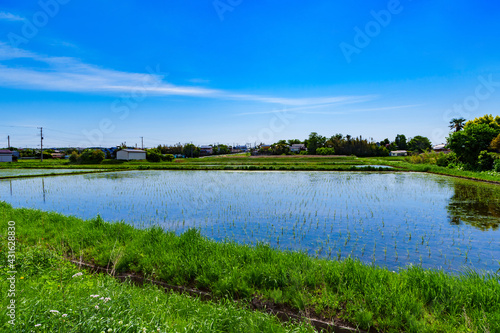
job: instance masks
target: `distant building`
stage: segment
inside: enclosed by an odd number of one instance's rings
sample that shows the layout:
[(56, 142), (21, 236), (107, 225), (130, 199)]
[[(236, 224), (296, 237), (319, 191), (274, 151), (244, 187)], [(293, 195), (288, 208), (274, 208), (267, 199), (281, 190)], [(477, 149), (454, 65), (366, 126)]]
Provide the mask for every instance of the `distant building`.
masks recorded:
[(146, 151), (142, 150), (128, 149), (125, 149), (118, 151), (116, 155), (117, 156), (117, 160), (145, 160), (146, 158)]
[(432, 147), (433, 151), (438, 152), (442, 152), (447, 153), (451, 151), (450, 149), (446, 148), (446, 144), (439, 144)]
[(13, 158), (13, 155), (12, 151), (8, 150), (0, 150), (0, 162), (12, 162)]
[(65, 155), (64, 153), (56, 152), (54, 153), (51, 154), (51, 155), (53, 159), (62, 159), (66, 156)]
[(390, 152), (390, 156), (407, 156), (407, 151), (405, 150), (395, 150), (397, 151), (392, 151)]
[(211, 146), (206, 145), (202, 145), (201, 147), (200, 145), (200, 155), (211, 155), (213, 152), (213, 147)]
[(248, 151), (248, 147), (245, 145), (240, 145), (242, 146), (238, 146), (230, 147), (232, 153), (246, 152)]
[(292, 144), (290, 147), (290, 152), (297, 153), (301, 152), (302, 151), (306, 151), (307, 149), (305, 145), (306, 144)]

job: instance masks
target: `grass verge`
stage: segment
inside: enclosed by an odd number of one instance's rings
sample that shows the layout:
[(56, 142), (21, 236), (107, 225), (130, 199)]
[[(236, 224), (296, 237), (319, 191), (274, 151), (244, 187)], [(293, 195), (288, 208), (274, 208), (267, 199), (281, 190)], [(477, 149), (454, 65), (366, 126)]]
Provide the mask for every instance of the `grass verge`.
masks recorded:
[[(16, 318), (13, 325), (3, 310), (0, 331), (5, 332), (313, 332), (312, 327), (304, 323), (283, 325), (273, 316), (239, 307), (228, 299), (218, 303), (201, 301), (200, 299), (163, 290), (151, 285), (140, 287), (133, 285), (128, 282), (121, 283), (110, 276), (102, 274), (90, 274), (77, 268), (52, 251), (40, 246), (19, 246), (16, 251), (17, 275), (15, 298), (2, 297), (0, 301), (1, 308), (6, 309), (12, 298), (16, 300)], [(4, 267), (0, 271), (0, 286), (3, 291), (8, 290), (10, 283), (7, 279), (10, 275)], [(3, 263), (7, 259), (3, 250), (0, 254)]]
[(56, 249), (64, 255), (101, 266), (113, 268), (116, 272), (131, 272), (172, 284), (192, 287), (209, 292), (221, 299), (267, 302), (272, 305), (327, 320), (347, 321), (362, 329), (389, 332), (441, 332), (500, 331), (500, 278), (498, 274), (479, 274), (470, 272), (457, 276), (449, 275), (441, 271), (425, 270), (419, 267), (410, 267), (394, 272), (375, 266), (367, 266), (356, 260), (332, 261), (312, 258), (303, 253), (278, 251), (264, 245), (246, 246), (230, 242), (218, 243), (202, 237), (195, 229), (178, 236), (156, 227), (140, 231), (124, 223), (107, 223), (98, 217), (94, 219), (85, 221), (74, 217), (28, 209), (13, 209), (10, 205), (0, 202), (0, 230), (7, 230), (7, 221), (16, 221), (16, 235), (21, 243), (31, 245), (38, 244), (50, 249)]

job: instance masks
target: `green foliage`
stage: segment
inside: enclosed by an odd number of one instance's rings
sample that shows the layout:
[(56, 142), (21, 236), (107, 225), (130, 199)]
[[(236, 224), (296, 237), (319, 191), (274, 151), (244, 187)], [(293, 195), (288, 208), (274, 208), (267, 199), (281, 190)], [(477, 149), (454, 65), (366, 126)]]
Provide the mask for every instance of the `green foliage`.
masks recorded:
[(462, 118), (453, 118), (450, 122), (449, 128), (457, 132), (463, 129), (466, 119)]
[(455, 165), (459, 162), (457, 156), (454, 152), (451, 152), (446, 154), (444, 153), (439, 153), (439, 154), (436, 159), (436, 163), (437, 165), (442, 167), (446, 167), (450, 166)]
[(200, 153), (200, 148), (196, 146), (193, 144), (185, 144), (182, 151), (184, 156), (185, 155), (187, 157), (199, 157)]
[(160, 162), (162, 159), (162, 154), (156, 150), (152, 149), (148, 149), (146, 153), (146, 159), (151, 162)]
[(96, 150), (87, 149), (82, 152), (82, 154), (79, 154), (75, 151), (72, 152), (69, 158), (70, 163), (92, 164), (101, 164), (105, 157), (105, 153), (100, 150), (96, 149)]
[(220, 155), (227, 154), (231, 153), (231, 151), (227, 145), (221, 144), (213, 147), (213, 154), (216, 155)]
[[(108, 332), (308, 332), (315, 332), (308, 323), (282, 324), (272, 315), (246, 309), (233, 301), (205, 302), (198, 298), (171, 292), (166, 292), (161, 288), (148, 284), (137, 286), (130, 282), (122, 282), (106, 274), (97, 274), (78, 269), (77, 265), (71, 264), (53, 250), (48, 250), (39, 246), (21, 246), (16, 253), (17, 271), (16, 320), (14, 325), (8, 324), (5, 312), (1, 314), (0, 332), (89, 332), (93, 333)], [(0, 290), (9, 290), (6, 273), (0, 272)], [(6, 310), (10, 298), (3, 296), (0, 300), (0, 306)], [(5, 259), (1, 253), (0, 258)]]
[(468, 164), (472, 166), (476, 165), (480, 151), (487, 150), (494, 138), (498, 135), (500, 131), (484, 123), (468, 122), (463, 130), (451, 134), (448, 138), (448, 145), (453, 152), (455, 152), (461, 162)]
[(99, 164), (104, 160), (105, 156), (104, 152), (98, 149), (93, 150), (89, 149), (85, 149), (82, 153), (78, 158), (78, 162), (84, 164)]
[(165, 161), (170, 162), (174, 161), (175, 157), (174, 159), (174, 155), (170, 154), (166, 154), (162, 156), (162, 160)]
[(498, 134), (496, 138), (495, 138), (491, 141), (489, 149), (493, 150), (500, 153), (500, 134)]
[(496, 158), (498, 159), (495, 159), (493, 167), (493, 170), (498, 173), (500, 173), (500, 158)]
[(478, 157), (477, 165), (479, 169), (480, 170), (484, 171), (488, 170), (492, 170), (494, 161), (494, 159), (493, 155), (484, 150), (485, 151), (481, 151)]
[(469, 126), (473, 124), (484, 124), (495, 130), (500, 132), (500, 116), (495, 116), (494, 118), (491, 114), (487, 115), (489, 114), (483, 116), (467, 122), (465, 125), (465, 127)]
[(313, 133), (310, 133), (309, 138), (304, 142), (306, 142), (306, 146), (309, 154), (314, 155), (316, 154), (316, 150), (321, 147), (323, 147), (326, 141), (326, 138), (322, 136), (315, 132), (311, 132)]
[[(274, 155), (279, 155), (288, 154), (290, 151), (289, 146), (285, 143), (287, 142), (279, 142), (277, 143), (272, 145), (271, 148), (271, 153)], [(284, 141), (283, 139), (282, 141)]]
[(414, 136), (408, 143), (408, 147), (410, 151), (414, 152), (421, 153), (432, 148), (430, 140), (426, 137), (420, 136)]
[(398, 150), (407, 150), (407, 141), (405, 135), (401, 134), (398, 134), (396, 137), (394, 142), (397, 147)]
[(321, 147), (323, 148), (318, 148), (316, 152), (319, 155), (334, 155), (335, 153), (335, 152), (334, 148)]
[(79, 155), (76, 151), (73, 151), (70, 156), (69, 159), (70, 162), (72, 163), (76, 163), (78, 161)]

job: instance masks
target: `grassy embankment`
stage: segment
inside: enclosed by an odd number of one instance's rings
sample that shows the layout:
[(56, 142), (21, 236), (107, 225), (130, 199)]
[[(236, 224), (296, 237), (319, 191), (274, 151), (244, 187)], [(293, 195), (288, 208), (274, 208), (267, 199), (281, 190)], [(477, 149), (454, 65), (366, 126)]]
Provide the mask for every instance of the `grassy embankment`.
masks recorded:
[[(238, 299), (243, 303), (260, 302), (329, 320), (336, 319), (349, 322), (363, 329), (376, 329), (389, 332), (445, 332), (500, 332), (500, 284), (498, 275), (479, 275), (474, 273), (452, 276), (440, 271), (425, 270), (416, 266), (402, 269), (395, 273), (383, 268), (368, 266), (354, 260), (332, 261), (312, 258), (302, 253), (282, 252), (263, 245), (252, 247), (229, 242), (217, 243), (200, 236), (195, 230), (189, 231), (180, 236), (155, 228), (140, 230), (123, 223), (108, 224), (99, 218), (86, 221), (73, 217), (27, 209), (15, 209), (4, 203), (0, 203), (0, 230), (7, 230), (7, 220), (16, 221), (16, 233), (20, 243), (58, 251), (62, 254), (123, 272), (132, 272), (171, 284), (192, 287), (209, 292), (221, 301)], [(124, 304), (137, 303), (137, 311), (147, 319), (137, 319), (139, 326), (151, 321), (152, 328), (159, 323), (161, 308), (156, 312), (149, 311), (154, 303), (150, 296), (159, 297), (153, 289), (126, 291), (136, 296), (123, 296), (121, 305), (111, 309), (104, 315), (86, 313), (85, 308), (94, 311), (88, 295), (95, 294), (119, 298), (105, 291), (112, 281), (100, 276), (86, 289), (87, 302), (82, 302), (83, 291), (77, 296), (72, 295), (72, 290), (78, 290), (77, 286), (48, 279), (39, 285), (40, 291), (52, 284), (53, 292), (39, 293), (25, 288), (27, 305), (34, 306), (37, 316), (47, 318), (46, 310), (60, 304), (59, 311), (77, 311), (82, 320), (109, 321), (109, 317), (122, 318), (122, 322), (131, 322), (134, 311), (126, 312)], [(218, 306), (228, 313), (238, 310), (220, 305), (207, 305), (207, 319)], [(35, 324), (37, 318), (30, 315), (25, 318), (26, 323)], [(168, 309), (172, 309), (166, 298), (161, 301)], [(67, 282), (74, 270), (64, 275)], [(190, 318), (187, 314), (183, 322), (188, 325)], [(193, 321), (193, 325), (203, 325), (202, 321)], [(50, 276), (55, 277), (64, 276), (58, 272)], [(202, 307), (201, 303), (195, 303), (194, 307)], [(123, 288), (113, 284), (112, 288)]]
[[(42, 246), (19, 244), (16, 253), (17, 269), (16, 296), (11, 298), (3, 295), (0, 301), (2, 309), (0, 331), (5, 332), (190, 332), (313, 332), (312, 327), (305, 323), (284, 325), (271, 315), (244, 309), (229, 301), (216, 303), (171, 292), (166, 293), (156, 286), (148, 285), (141, 287), (133, 285), (129, 282), (121, 283), (112, 277), (104, 274), (91, 274), (85, 271), (81, 271), (56, 253)], [(5, 313), (10, 299), (16, 299), (16, 318), (12, 325)], [(9, 289), (8, 275), (5, 268), (0, 270), (0, 287), (3, 293)], [(6, 263), (4, 241), (0, 254), (1, 262)]]
[[(110, 171), (133, 170), (248, 170), (314, 171), (382, 171), (386, 172), (403, 171), (428, 172), (438, 174), (500, 183), (500, 173), (468, 171), (441, 167), (431, 163), (412, 164), (406, 161), (404, 157), (381, 157), (359, 158), (351, 156), (309, 156), (305, 155), (285, 156), (267, 156), (251, 157), (243, 155), (229, 155), (225, 156), (216, 156), (194, 159), (178, 159), (173, 162), (162, 162), (156, 163), (144, 161), (135, 161), (125, 162), (113, 160), (106, 160), (101, 164), (93, 165), (71, 164), (66, 160), (47, 160), (43, 162), (32, 160), (22, 160), (16, 163), (0, 163), (0, 169), (27, 169), (34, 168), (53, 169), (57, 168), (66, 169), (96, 169)], [(370, 167), (370, 165), (383, 165), (395, 167), (393, 169)]]

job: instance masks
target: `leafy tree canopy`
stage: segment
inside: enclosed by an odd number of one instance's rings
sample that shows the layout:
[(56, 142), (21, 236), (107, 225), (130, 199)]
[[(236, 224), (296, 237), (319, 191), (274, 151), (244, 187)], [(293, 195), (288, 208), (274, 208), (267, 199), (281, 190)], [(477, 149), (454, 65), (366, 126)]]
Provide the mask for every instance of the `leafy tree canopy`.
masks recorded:
[(410, 151), (421, 153), (425, 151), (432, 148), (430, 140), (426, 137), (420, 136), (415, 136), (415, 137), (411, 139), (408, 143), (408, 147)]

